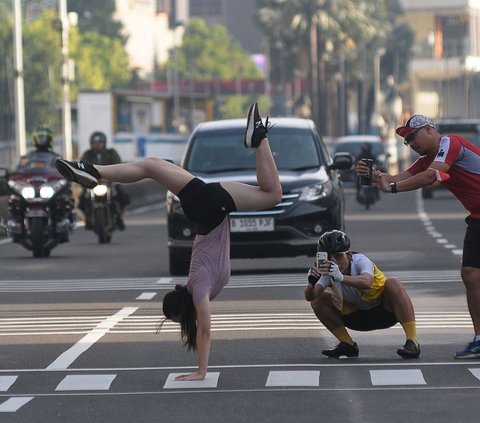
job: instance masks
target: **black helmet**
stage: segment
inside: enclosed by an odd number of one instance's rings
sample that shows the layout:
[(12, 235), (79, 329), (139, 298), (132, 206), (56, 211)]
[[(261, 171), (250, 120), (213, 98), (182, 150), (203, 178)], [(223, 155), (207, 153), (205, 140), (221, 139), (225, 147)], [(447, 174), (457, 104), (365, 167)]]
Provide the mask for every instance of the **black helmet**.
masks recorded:
[(92, 133), (90, 137), (90, 144), (97, 142), (105, 143), (107, 142), (107, 138), (105, 134), (103, 132), (99, 131), (96, 131)]
[(49, 128), (45, 127), (38, 127), (33, 134), (33, 142), (37, 150), (47, 150), (51, 149), (52, 145), (53, 137), (53, 132)]
[(350, 240), (347, 235), (343, 232), (339, 230), (331, 230), (333, 231), (326, 232), (319, 238), (318, 243), (318, 251), (324, 251), (330, 254), (345, 252), (349, 250), (351, 245)]

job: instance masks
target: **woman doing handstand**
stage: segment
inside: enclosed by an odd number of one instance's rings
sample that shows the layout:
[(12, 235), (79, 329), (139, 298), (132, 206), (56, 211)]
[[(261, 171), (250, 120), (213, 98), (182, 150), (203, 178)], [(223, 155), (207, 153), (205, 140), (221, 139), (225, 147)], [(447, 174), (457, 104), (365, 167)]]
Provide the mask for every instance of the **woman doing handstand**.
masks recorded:
[(146, 178), (151, 178), (179, 197), (184, 214), (197, 225), (197, 235), (193, 244), (190, 268), (186, 286), (177, 285), (174, 290), (166, 294), (163, 300), (163, 313), (167, 319), (180, 323), (182, 338), (186, 347), (197, 351), (198, 370), (194, 373), (178, 376), (176, 380), (202, 380), (206, 377), (210, 350), (210, 334), (211, 324), (210, 301), (214, 299), (228, 282), (230, 274), (230, 226), (229, 213), (233, 211), (259, 210), (272, 207), (281, 201), (282, 191), (276, 166), (269, 144), (267, 136), (269, 126), (268, 117), (264, 125), (258, 111), (258, 106), (255, 102), (249, 109), (244, 139), (245, 147), (256, 149), (256, 173), (258, 186), (228, 181), (207, 184), (179, 166), (158, 158), (148, 158), (141, 161), (104, 166), (91, 164), (84, 162), (71, 162), (61, 159), (56, 162), (57, 168), (63, 176), (88, 188), (94, 187), (100, 179), (123, 183), (136, 182)]

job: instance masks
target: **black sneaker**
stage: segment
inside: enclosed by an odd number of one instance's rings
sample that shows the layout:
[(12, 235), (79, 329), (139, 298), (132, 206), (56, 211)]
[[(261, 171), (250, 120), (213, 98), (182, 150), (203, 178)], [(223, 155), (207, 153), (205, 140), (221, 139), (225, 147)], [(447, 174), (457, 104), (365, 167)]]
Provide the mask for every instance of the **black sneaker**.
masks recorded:
[(322, 350), (322, 354), (332, 358), (339, 358), (343, 356), (346, 357), (359, 357), (359, 349), (357, 343), (351, 345), (345, 342), (340, 342), (334, 349), (326, 350)]
[(269, 123), (268, 117), (267, 117), (264, 125), (261, 117), (258, 110), (258, 105), (259, 104), (255, 103), (250, 106), (247, 119), (247, 124), (245, 132), (244, 141), (245, 147), (250, 148), (257, 148), (260, 144), (263, 139), (266, 138), (268, 131), (271, 127)]
[(61, 159), (57, 159), (55, 163), (58, 170), (65, 178), (77, 183), (78, 183), (86, 188), (91, 188), (95, 187), (98, 183), (98, 181), (101, 177), (98, 171), (89, 163), (80, 161), (78, 162), (74, 162)]
[(408, 339), (407, 340), (403, 347), (397, 350), (397, 354), (401, 356), (402, 358), (407, 359), (414, 359), (419, 357), (421, 351), (420, 350), (420, 345), (415, 343), (412, 339)]

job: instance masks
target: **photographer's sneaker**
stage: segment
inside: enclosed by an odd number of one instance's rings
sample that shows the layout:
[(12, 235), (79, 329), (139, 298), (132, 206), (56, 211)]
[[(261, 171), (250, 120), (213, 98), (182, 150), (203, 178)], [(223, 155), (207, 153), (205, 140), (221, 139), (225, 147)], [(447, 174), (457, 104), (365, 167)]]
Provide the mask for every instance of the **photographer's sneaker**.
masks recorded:
[(398, 355), (405, 359), (415, 359), (419, 357), (420, 353), (420, 345), (416, 343), (412, 340), (408, 339), (402, 348), (398, 349), (397, 352)]
[(359, 349), (357, 343), (351, 345), (345, 342), (340, 342), (334, 349), (326, 350), (322, 350), (322, 354), (332, 358), (337, 358), (344, 357), (353, 358), (359, 356)]
[(76, 162), (69, 161), (62, 159), (57, 159), (55, 163), (57, 170), (67, 179), (74, 182), (78, 183), (86, 188), (91, 188), (95, 187), (98, 183), (98, 181), (101, 177), (98, 171), (89, 163), (80, 161)]
[(258, 110), (258, 105), (259, 104), (255, 103), (250, 106), (248, 113), (246, 130), (245, 131), (244, 141), (245, 147), (250, 148), (257, 148), (260, 144), (263, 139), (266, 138), (269, 129), (272, 127), (269, 123), (268, 117), (267, 117), (264, 125), (261, 117)]
[(480, 359), (480, 340), (476, 341), (473, 341), (468, 344), (463, 348), (459, 350), (454, 354), (454, 358), (457, 359)]

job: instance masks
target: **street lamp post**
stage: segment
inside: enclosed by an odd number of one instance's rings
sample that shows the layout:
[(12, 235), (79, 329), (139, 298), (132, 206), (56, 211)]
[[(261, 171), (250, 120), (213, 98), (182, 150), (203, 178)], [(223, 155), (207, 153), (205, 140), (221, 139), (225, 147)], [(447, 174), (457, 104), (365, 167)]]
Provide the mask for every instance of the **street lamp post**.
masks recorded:
[(382, 56), (386, 53), (386, 48), (380, 48), (375, 52), (374, 59), (374, 94), (375, 100), (374, 115), (374, 119), (373, 121), (375, 128), (379, 130), (382, 126), (382, 122), (380, 101), (381, 89), (380, 87), (381, 83), (380, 64), (380, 60)]
[(62, 64), (62, 72), (61, 76), (62, 86), (62, 121), (63, 143), (63, 157), (68, 160), (72, 160), (72, 134), (71, 113), (70, 90), (70, 72), (69, 49), (69, 31), (70, 25), (67, 10), (67, 0), (59, 0), (59, 13), (61, 25), (61, 42)]
[(23, 66), (22, 28), (21, 9), (21, 0), (13, 0), (14, 20), (14, 55), (15, 77), (15, 122), (16, 144), (16, 153), (18, 157), (26, 154), (25, 116), (24, 93)]

